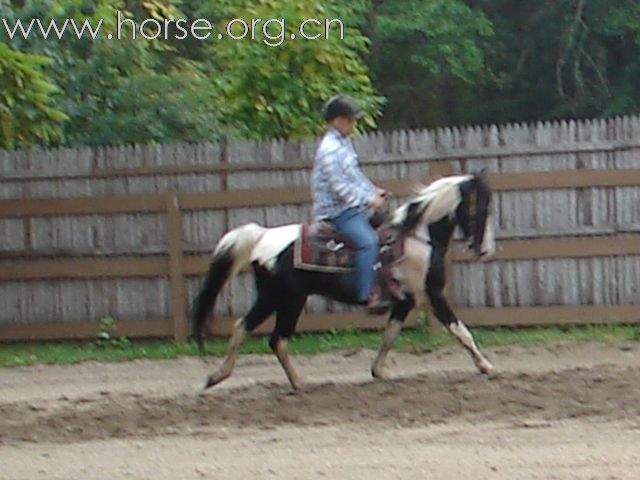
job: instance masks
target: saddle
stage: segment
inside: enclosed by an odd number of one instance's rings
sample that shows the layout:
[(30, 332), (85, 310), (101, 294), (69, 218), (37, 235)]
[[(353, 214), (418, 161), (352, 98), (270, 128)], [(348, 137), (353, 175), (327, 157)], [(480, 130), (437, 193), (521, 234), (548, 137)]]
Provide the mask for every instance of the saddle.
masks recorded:
[[(301, 224), (301, 233), (294, 244), (294, 267), (298, 269), (329, 273), (349, 273), (355, 271), (355, 249), (348, 239), (342, 236), (328, 220)], [(372, 223), (378, 235), (379, 243), (379, 260), (376, 268), (378, 286), (381, 290), (383, 298), (394, 296), (398, 298), (404, 297), (399, 291), (399, 283), (392, 277), (391, 267), (404, 258), (404, 242), (397, 230), (380, 221), (379, 217), (372, 217)]]

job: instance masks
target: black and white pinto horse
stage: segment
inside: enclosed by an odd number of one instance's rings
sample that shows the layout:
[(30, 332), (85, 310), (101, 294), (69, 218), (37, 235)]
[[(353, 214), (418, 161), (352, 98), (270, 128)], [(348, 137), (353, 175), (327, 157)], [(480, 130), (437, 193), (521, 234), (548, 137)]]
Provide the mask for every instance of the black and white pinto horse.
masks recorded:
[[(480, 351), (467, 327), (458, 319), (443, 295), (445, 283), (445, 256), (457, 227), (477, 258), (487, 258), (496, 251), (490, 211), (491, 191), (482, 173), (443, 177), (420, 189), (412, 199), (395, 210), (389, 222), (403, 236), (405, 255), (393, 268), (393, 276), (399, 281), (406, 298), (393, 304), (379, 351), (370, 371), (375, 378), (382, 378), (385, 359), (411, 310), (427, 298), (436, 317), (470, 354), (479, 372), (488, 374), (495, 368)], [(293, 262), (293, 244), (300, 234), (300, 224), (268, 228), (250, 223), (230, 231), (223, 236), (214, 250), (208, 273), (194, 303), (193, 314), (193, 331), (202, 351), (207, 323), (219, 292), (232, 277), (251, 266), (255, 276), (257, 299), (248, 313), (236, 321), (225, 360), (216, 373), (208, 377), (205, 388), (218, 384), (231, 375), (242, 343), (248, 334), (275, 312), (276, 322), (269, 343), (295, 390), (301, 385), (287, 352), (287, 345), (309, 295), (321, 295), (346, 304), (356, 304), (355, 282), (352, 273), (328, 273), (295, 269)]]

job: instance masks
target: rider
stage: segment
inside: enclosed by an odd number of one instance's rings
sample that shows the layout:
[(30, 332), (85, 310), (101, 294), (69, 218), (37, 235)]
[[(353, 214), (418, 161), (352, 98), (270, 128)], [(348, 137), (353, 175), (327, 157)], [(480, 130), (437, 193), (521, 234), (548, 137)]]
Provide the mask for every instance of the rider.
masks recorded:
[(372, 183), (359, 169), (357, 155), (349, 138), (354, 129), (356, 122), (363, 114), (353, 98), (346, 95), (336, 95), (326, 102), (323, 109), (323, 116), (327, 124), (327, 129), (317, 149), (311, 180), (314, 221), (327, 220), (333, 223), (336, 229), (349, 240), (356, 250), (355, 260), (358, 302), (368, 307), (371, 312), (385, 311), (389, 304), (381, 302), (379, 289), (375, 288), (375, 275), (374, 267), (378, 260), (379, 250), (379, 242), (377, 234), (370, 224), (370, 217), (373, 211), (384, 206), (386, 192)]

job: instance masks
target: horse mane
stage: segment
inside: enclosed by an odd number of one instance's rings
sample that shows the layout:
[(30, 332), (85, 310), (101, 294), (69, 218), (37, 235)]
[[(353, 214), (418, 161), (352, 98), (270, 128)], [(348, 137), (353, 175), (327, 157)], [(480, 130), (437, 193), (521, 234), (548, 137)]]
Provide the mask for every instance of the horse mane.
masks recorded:
[(414, 229), (425, 215), (428, 224), (439, 220), (451, 213), (454, 208), (458, 205), (461, 198), (459, 184), (473, 177), (470, 175), (457, 175), (440, 178), (428, 185), (422, 185), (419, 187), (411, 200), (397, 208), (391, 220), (391, 225), (405, 233)]

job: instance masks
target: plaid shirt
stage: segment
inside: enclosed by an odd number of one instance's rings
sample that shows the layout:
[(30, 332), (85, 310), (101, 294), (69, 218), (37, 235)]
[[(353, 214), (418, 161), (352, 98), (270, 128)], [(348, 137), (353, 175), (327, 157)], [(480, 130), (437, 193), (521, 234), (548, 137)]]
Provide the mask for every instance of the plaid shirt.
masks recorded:
[(349, 208), (367, 209), (376, 195), (376, 188), (373, 184), (362, 172), (359, 168), (356, 153), (350, 140), (344, 137), (336, 129), (330, 129), (322, 139), (317, 151), (311, 178), (311, 186), (313, 202), (313, 215), (315, 220), (332, 218)]

